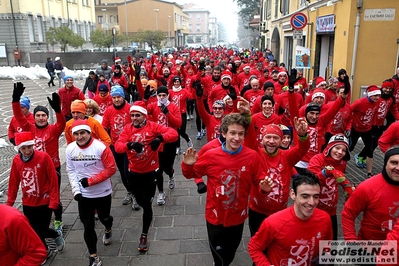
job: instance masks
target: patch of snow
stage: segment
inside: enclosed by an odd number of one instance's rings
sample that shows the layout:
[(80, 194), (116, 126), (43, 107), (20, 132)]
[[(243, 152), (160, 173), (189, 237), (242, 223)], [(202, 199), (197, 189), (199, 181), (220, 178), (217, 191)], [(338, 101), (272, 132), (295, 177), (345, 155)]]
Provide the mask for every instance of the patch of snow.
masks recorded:
[[(46, 68), (36, 65), (33, 67), (28, 68), (19, 66), (13, 67), (8, 66), (0, 67), (0, 79), (4, 79), (23, 80), (29, 79), (33, 80), (38, 79), (50, 79)], [(65, 76), (71, 76), (75, 79), (79, 80), (87, 78), (91, 70), (69, 70), (68, 68), (64, 67)], [(95, 71), (95, 69), (92, 70)]]

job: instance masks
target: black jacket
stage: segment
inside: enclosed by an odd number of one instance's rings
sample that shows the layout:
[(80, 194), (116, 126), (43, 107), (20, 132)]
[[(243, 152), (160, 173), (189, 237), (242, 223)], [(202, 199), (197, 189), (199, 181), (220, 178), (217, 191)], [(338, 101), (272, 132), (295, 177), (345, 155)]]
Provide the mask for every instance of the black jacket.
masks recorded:
[(83, 94), (87, 93), (86, 92), (86, 88), (87, 89), (92, 92), (95, 93), (96, 93), (97, 89), (98, 78), (96, 75), (94, 80), (89, 77), (86, 80), (85, 84), (83, 88)]

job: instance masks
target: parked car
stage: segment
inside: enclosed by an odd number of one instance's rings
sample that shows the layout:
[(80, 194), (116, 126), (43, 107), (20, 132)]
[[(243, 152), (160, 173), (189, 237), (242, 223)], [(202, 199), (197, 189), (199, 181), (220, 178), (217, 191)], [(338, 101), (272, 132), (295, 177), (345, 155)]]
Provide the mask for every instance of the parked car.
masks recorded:
[(176, 52), (178, 50), (174, 47), (165, 47), (161, 50), (162, 52), (162, 54), (166, 54), (167, 53), (172, 54)]

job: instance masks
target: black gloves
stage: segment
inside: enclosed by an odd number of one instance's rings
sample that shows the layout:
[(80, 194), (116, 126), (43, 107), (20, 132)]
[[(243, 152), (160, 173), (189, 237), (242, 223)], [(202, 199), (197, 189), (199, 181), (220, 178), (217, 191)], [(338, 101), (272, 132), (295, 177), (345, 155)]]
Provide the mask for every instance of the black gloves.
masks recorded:
[(348, 94), (350, 90), (350, 85), (349, 78), (346, 74), (344, 78), (344, 86), (345, 88), (343, 93), (346, 95)]
[(183, 62), (181, 66), (183, 67), (187, 65), (187, 62)]
[(192, 60), (191, 59), (190, 64), (193, 66), (195, 66), (195, 62)]
[(82, 200), (82, 194), (80, 193), (76, 194), (74, 197), (75, 201), (79, 201), (78, 202)]
[(79, 181), (84, 188), (85, 188), (89, 186), (88, 182), (88, 178), (83, 178)]
[(162, 135), (158, 135), (157, 137), (150, 142), (151, 149), (154, 151), (156, 151), (159, 147), (161, 143), (162, 141), (163, 143), (163, 139)]
[(20, 99), (24, 92), (25, 88), (23, 84), (24, 83), (18, 82), (16, 83), (14, 83), (14, 87), (12, 97), (12, 102), (19, 102)]
[(197, 97), (202, 97), (203, 95), (204, 90), (203, 89), (201, 84), (199, 80), (196, 80), (193, 84), (193, 88), (195, 89)]
[(232, 74), (236, 74), (237, 72), (237, 67), (235, 63), (233, 61), (231, 70)]
[(166, 115), (169, 113), (168, 109), (166, 105), (162, 104), (160, 107), (161, 111)]
[(150, 97), (151, 96), (150, 85), (147, 85), (145, 90), (144, 93), (144, 100), (148, 100)]
[(348, 138), (350, 137), (351, 133), (351, 131), (349, 130), (345, 130), (344, 133), (345, 137)]
[(198, 70), (199, 69), (201, 71), (205, 69), (205, 61), (201, 60), (199, 64)]
[(61, 113), (60, 96), (55, 92), (53, 92), (52, 95), (52, 101), (48, 96), (47, 98), (50, 105), (55, 112), (59, 114), (60, 113)]
[(12, 138), (8, 140), (14, 145), (15, 146), (16, 146), (15, 142), (15, 138)]
[(294, 67), (292, 70), (291, 68), (291, 74), (289, 76), (289, 80), (288, 82), (289, 86), (288, 90), (290, 93), (294, 92), (294, 86), (298, 79), (297, 78), (297, 71)]
[(139, 79), (140, 77), (141, 67), (141, 63), (137, 62), (135, 65), (135, 73), (136, 79)]
[(143, 144), (142, 144), (138, 142), (129, 142), (127, 143), (127, 147), (129, 150), (133, 150), (132, 149), (136, 151), (137, 153), (141, 153), (143, 150), (143, 146), (144, 148)]
[(228, 95), (233, 101), (237, 99), (237, 95), (236, 91), (234, 87), (230, 85), (229, 88), (229, 92), (227, 93)]
[(206, 193), (207, 191), (207, 187), (205, 183), (203, 182), (201, 182), (197, 184), (197, 192), (200, 194)]

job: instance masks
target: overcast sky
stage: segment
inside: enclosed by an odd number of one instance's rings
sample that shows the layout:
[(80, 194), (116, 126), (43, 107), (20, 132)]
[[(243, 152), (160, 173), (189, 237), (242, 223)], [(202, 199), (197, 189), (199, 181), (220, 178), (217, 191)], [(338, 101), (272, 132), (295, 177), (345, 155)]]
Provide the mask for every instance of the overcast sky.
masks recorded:
[(193, 3), (201, 7), (208, 9), (210, 12), (210, 16), (217, 17), (218, 21), (223, 22), (228, 31), (227, 36), (228, 34), (228, 39), (224, 41), (235, 41), (237, 38), (237, 17), (238, 8), (235, 2), (231, 0), (174, 0), (179, 4), (183, 5), (186, 3)]

